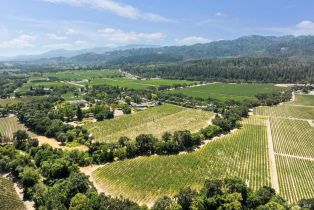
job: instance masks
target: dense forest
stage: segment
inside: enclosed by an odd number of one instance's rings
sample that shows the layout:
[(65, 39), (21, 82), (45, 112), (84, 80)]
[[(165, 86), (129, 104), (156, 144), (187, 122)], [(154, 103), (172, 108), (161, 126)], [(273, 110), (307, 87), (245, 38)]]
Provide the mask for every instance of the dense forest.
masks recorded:
[(122, 68), (130, 73), (144, 77), (157, 77), (173, 79), (179, 79), (209, 81), (243, 82), (266, 82), (305, 83), (307, 82), (314, 83), (314, 63), (308, 62), (298, 61), (282, 58), (259, 57), (255, 58), (251, 57), (240, 57), (238, 58), (228, 58), (206, 59), (189, 61), (180, 63), (149, 65), (124, 65)]

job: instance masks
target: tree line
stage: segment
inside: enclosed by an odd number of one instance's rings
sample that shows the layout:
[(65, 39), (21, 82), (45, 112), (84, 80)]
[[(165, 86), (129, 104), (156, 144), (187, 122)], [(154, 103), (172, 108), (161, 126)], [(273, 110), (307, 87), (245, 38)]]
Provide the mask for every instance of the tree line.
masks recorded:
[(314, 63), (310, 61), (296, 60), (292, 60), (287, 58), (277, 57), (237, 57), (235, 58), (219, 58), (195, 60), (177, 63), (149, 65), (143, 64), (136, 64), (122, 65), (123, 70), (136, 75), (147, 78), (158, 77), (169, 79), (179, 79), (205, 81), (239, 82), (289, 83), (314, 83)]

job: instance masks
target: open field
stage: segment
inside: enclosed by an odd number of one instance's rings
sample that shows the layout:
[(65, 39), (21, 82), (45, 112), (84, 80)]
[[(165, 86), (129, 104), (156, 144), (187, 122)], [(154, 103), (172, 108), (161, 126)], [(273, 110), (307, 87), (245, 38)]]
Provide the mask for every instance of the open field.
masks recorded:
[(173, 90), (173, 92), (177, 92), (182, 93), (186, 95), (196, 97), (200, 97), (206, 99), (209, 97), (220, 100), (233, 99), (237, 100), (241, 100), (249, 98), (250, 99), (255, 98), (254, 96), (259, 93), (266, 93), (280, 91), (284, 90), (285, 88), (276, 86), (271, 84), (241, 84), (221, 83), (215, 83), (193, 87), (189, 87), (181, 89)]
[(24, 204), (20, 199), (16, 193), (13, 183), (13, 182), (5, 178), (1, 177), (0, 178), (0, 209), (3, 210), (24, 210), (25, 208)]
[(274, 117), (289, 118), (308, 119), (314, 119), (314, 107), (291, 106), (289, 105), (283, 104), (285, 105), (274, 106), (272, 107), (258, 107), (254, 109), (254, 114), (257, 115), (269, 116)]
[(313, 198), (314, 192), (314, 175), (313, 177), (314, 171), (314, 161), (298, 159), (299, 158), (293, 158), (280, 156), (276, 155), (276, 160), (279, 178), (280, 191), (280, 195), (287, 199), (292, 203), (297, 203), (300, 199), (305, 198)]
[(102, 78), (111, 77), (118, 77), (122, 76), (122, 73), (117, 70), (114, 70), (107, 69), (103, 70), (74, 70), (62, 71), (46, 73), (43, 75), (46, 77), (55, 77), (62, 80), (69, 80), (74, 81), (72, 80), (77, 80), (77, 81), (86, 79), (89, 80)]
[(104, 84), (113, 86), (117, 86), (130, 88), (135, 89), (145, 89), (149, 87), (155, 87), (157, 88), (162, 85), (182, 84), (192, 84), (194, 83), (190, 81), (180, 80), (169, 80), (163, 79), (143, 80), (136, 80), (124, 78), (104, 78), (100, 79), (95, 79), (87, 83), (85, 82), (79, 83), (84, 85), (87, 84), (90, 86), (95, 85), (100, 85)]
[(203, 184), (205, 178), (220, 178), (228, 176), (238, 176), (244, 179), (250, 187), (255, 189), (265, 185), (270, 185), (269, 166), (267, 144), (267, 132), (265, 124), (265, 119), (251, 118), (245, 120), (243, 128), (207, 144), (195, 152), (172, 156), (160, 156), (140, 157), (135, 159), (116, 162), (106, 165), (93, 173), (93, 177), (97, 184), (103, 187), (104, 191), (115, 196), (121, 195), (141, 203), (151, 203), (158, 197), (164, 195), (174, 195), (181, 188), (188, 186), (199, 189)]
[(17, 118), (15, 117), (7, 117), (5, 118), (0, 118), (0, 133), (5, 136), (9, 137), (11, 140), (13, 137), (13, 133), (17, 131), (18, 130), (26, 130), (25, 126), (19, 123)]
[(295, 101), (294, 101), (290, 104), (299, 105), (310, 106), (314, 106), (314, 95), (307, 95), (299, 94), (295, 94)]
[(0, 99), (0, 106), (13, 105), (13, 104), (24, 103), (32, 101), (34, 99), (38, 99), (42, 97), (36, 96), (28, 96), (26, 97), (16, 98), (4, 99)]
[(110, 120), (105, 120), (101, 122), (92, 123), (85, 126), (94, 136), (96, 141), (117, 141), (119, 137), (126, 136), (133, 139), (140, 134), (146, 133), (147, 134), (152, 134), (157, 137), (161, 137), (162, 134), (167, 131), (172, 132), (187, 129), (193, 132), (205, 127), (209, 124), (209, 120), (214, 116), (213, 113), (192, 109), (185, 108), (168, 104), (163, 105), (140, 111), (130, 115), (126, 115)]
[(274, 145), (274, 149), (276, 153), (280, 153), (294, 155), (309, 157), (314, 158), (314, 128), (310, 126), (307, 121), (297, 120), (281, 119), (271, 118), (271, 126), (273, 138)]

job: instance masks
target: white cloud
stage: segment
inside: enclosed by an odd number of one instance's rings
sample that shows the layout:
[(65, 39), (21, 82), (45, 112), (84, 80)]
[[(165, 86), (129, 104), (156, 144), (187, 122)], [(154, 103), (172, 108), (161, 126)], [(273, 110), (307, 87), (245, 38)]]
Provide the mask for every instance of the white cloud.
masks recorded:
[(34, 45), (32, 43), (35, 39), (36, 38), (27, 34), (22, 34), (17, 37), (13, 39), (3, 42), (0, 43), (0, 48), (23, 48), (34, 47)]
[(275, 32), (283, 34), (296, 35), (313, 35), (314, 33), (314, 22), (310, 20), (302, 20), (294, 26), (288, 27), (280, 27), (270, 28), (266, 28), (266, 30)]
[(296, 25), (296, 29), (297, 28), (304, 30), (310, 30), (314, 31), (314, 22), (309, 20), (304, 20), (302, 21)]
[(65, 34), (69, 35), (78, 34), (79, 34), (79, 31), (75, 29), (71, 28), (70, 28), (66, 30)]
[(109, 28), (105, 28), (98, 31), (99, 33), (97, 34), (106, 41), (114, 43), (125, 43), (141, 41), (149, 41), (160, 40), (163, 36), (163, 34), (161, 33), (145, 33), (129, 32), (125, 32), (119, 29)]
[(155, 22), (173, 22), (173, 20), (164, 17), (157, 14), (149, 13), (144, 13), (142, 12), (138, 9), (130, 5), (121, 3), (111, 0), (41, 0), (46, 2), (55, 3), (63, 3), (75, 6), (86, 6), (86, 5), (90, 7), (110, 11), (122, 17), (124, 17), (134, 19), (142, 19)]
[(190, 37), (185, 37), (181, 39), (177, 39), (175, 40), (178, 44), (183, 45), (191, 45), (199, 43), (207, 43), (211, 41), (211, 40), (208, 39), (203, 37), (195, 36), (188, 36)]
[(64, 40), (68, 38), (64, 36), (59, 36), (55, 34), (46, 34), (47, 38), (51, 40)]
[(218, 12), (214, 14), (216, 15), (214, 16), (221, 17), (226, 17), (228, 15), (222, 12)]

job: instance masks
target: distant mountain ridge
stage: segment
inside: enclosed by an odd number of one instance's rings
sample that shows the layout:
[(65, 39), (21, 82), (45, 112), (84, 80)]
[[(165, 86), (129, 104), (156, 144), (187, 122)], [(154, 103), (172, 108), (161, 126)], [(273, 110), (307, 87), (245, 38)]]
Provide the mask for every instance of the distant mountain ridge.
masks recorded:
[(158, 62), (174, 62), (195, 59), (218, 58), (229, 57), (254, 56), (262, 56), (266, 57), (271, 56), (290, 58), (300, 58), (305, 59), (310, 58), (314, 58), (314, 36), (283, 36), (279, 37), (273, 36), (261, 36), (253, 35), (243, 37), (233, 40), (226, 40), (216, 41), (204, 44), (197, 44), (189, 46), (168, 46), (164, 47), (141, 45), (143, 46), (129, 46), (113, 49), (97, 48), (86, 50), (73, 51), (61, 50), (51, 51), (40, 55), (40, 58), (27, 60), (28, 63), (35, 64), (124, 64)]

